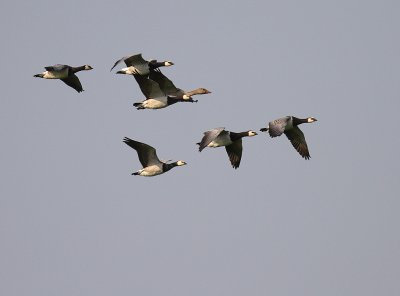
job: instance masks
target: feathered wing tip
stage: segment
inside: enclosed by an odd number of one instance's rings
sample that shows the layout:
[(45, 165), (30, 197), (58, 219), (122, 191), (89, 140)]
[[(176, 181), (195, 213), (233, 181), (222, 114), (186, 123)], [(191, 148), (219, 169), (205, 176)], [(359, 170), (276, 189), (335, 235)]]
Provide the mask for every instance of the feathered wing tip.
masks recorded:
[(44, 74), (36, 74), (32, 77), (36, 77), (43, 78)]
[(290, 141), (293, 146), (296, 150), (301, 156), (302, 157), (307, 160), (311, 158), (305, 138), (303, 133), (297, 126), (292, 129), (288, 131), (285, 132), (285, 133), (287, 137)]
[(199, 142), (195, 144), (199, 146), (199, 152), (202, 152), (202, 150), (205, 150), (203, 149), (207, 147), (208, 146), (201, 143), (203, 142)]
[(268, 132), (269, 128), (261, 128), (260, 131), (263, 132)]

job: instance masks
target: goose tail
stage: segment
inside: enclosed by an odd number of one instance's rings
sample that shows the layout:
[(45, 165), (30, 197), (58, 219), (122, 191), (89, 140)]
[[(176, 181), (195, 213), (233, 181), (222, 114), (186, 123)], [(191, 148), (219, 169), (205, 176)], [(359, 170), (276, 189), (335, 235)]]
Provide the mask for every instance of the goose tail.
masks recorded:
[(135, 103), (132, 105), (138, 109), (136, 110), (145, 109), (142, 103), (143, 102), (136, 102), (138, 103)]

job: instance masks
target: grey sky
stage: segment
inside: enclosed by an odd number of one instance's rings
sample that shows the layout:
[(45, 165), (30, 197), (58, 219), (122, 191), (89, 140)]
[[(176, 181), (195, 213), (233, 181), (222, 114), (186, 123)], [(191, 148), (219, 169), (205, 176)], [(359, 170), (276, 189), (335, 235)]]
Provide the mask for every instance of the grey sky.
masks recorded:
[[(165, 295), (178, 296), (309, 295), (400, 295), (399, 178), (399, 140), (397, 133), (400, 86), (399, 1), (244, 1), (238, 2), (196, 1), (111, 1), (106, 5), (97, 1), (3, 1), (0, 5), (2, 107), (0, 113), (1, 148), (0, 193), (0, 295), (14, 296)], [(200, 97), (197, 104), (178, 104), (163, 110), (135, 110), (131, 103), (144, 98), (133, 78), (108, 72), (114, 62), (124, 55), (141, 52), (145, 58), (170, 59), (176, 64), (162, 71), (183, 89), (206, 87), (212, 94)], [(311, 161), (302, 160), (285, 137), (271, 139), (265, 134), (245, 139), (241, 167), (236, 171), (231, 168), (225, 149), (206, 149), (199, 154), (195, 145), (206, 129), (223, 126), (232, 131), (257, 130), (271, 120), (285, 115), (314, 116), (319, 122), (302, 126), (310, 149)], [(160, 159), (186, 160), (189, 164), (153, 178), (131, 176), (140, 166), (136, 153), (121, 141), (125, 136), (156, 146)], [(56, 62), (74, 65), (90, 64), (94, 70), (78, 74), (85, 90), (81, 95), (59, 81), (47, 81), (31, 77)]]

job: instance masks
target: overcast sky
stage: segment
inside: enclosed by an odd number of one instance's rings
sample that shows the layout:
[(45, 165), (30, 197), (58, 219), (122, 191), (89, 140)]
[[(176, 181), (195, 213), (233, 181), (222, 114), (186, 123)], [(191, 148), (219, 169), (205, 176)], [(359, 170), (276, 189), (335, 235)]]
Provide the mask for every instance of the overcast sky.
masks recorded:
[[(107, 296), (111, 295), (170, 296), (293, 296), (400, 295), (399, 135), (397, 130), (400, 101), (400, 5), (398, 1), (213, 1), (106, 1), (4, 1), (0, 3), (2, 107), (0, 111), (1, 150), (0, 159), (0, 296)], [(188, 90), (203, 86), (213, 92), (200, 97), (197, 104), (181, 103), (162, 110), (135, 110), (132, 103), (144, 99), (134, 79), (108, 71), (118, 58), (139, 52), (147, 59), (172, 60), (176, 65), (161, 70), (179, 87)], [(286, 115), (317, 117), (317, 123), (302, 125), (312, 157), (309, 161), (302, 159), (284, 136), (272, 139), (264, 133), (243, 140), (244, 149), (240, 169), (232, 169), (224, 148), (197, 150), (196, 144), (205, 130), (222, 126), (233, 131), (258, 130), (269, 121)], [(153, 145), (161, 159), (184, 160), (189, 164), (152, 179), (130, 175), (141, 167), (135, 151), (122, 142), (124, 136)], [(32, 78), (46, 66), (58, 63), (75, 66), (89, 64), (94, 70), (78, 73), (85, 91), (79, 94), (61, 82)]]

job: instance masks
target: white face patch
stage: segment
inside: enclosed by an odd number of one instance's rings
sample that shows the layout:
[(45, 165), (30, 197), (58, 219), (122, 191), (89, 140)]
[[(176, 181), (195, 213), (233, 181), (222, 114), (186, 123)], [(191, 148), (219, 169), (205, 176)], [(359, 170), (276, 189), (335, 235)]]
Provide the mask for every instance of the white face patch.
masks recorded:
[(185, 162), (181, 160), (179, 160), (178, 162), (177, 160), (177, 165), (180, 166), (186, 165), (186, 162)]
[(183, 96), (184, 101), (185, 100), (189, 100), (190, 98), (191, 97), (185, 94)]
[(255, 136), (258, 134), (254, 131), (250, 131), (248, 132), (248, 136), (252, 137), (250, 136)]
[(313, 123), (311, 122), (317, 121), (313, 118), (311, 117), (310, 116), (307, 120), (308, 123)]
[(172, 63), (173, 62), (167, 61), (163, 64), (166, 66), (171, 66), (174, 64)]

